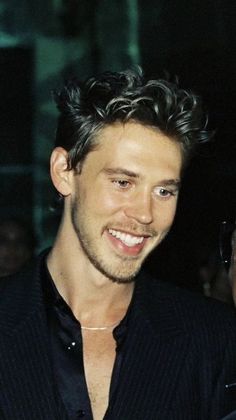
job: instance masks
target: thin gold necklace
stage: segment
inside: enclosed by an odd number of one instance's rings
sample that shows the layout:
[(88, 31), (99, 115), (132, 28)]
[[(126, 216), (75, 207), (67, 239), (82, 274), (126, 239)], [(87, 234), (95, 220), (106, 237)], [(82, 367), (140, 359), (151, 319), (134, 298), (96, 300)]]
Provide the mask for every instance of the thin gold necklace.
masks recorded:
[(111, 329), (117, 326), (120, 322), (121, 321), (119, 321), (114, 324), (108, 326), (96, 327), (89, 327), (81, 325), (81, 329), (83, 330), (96, 331), (101, 331)]

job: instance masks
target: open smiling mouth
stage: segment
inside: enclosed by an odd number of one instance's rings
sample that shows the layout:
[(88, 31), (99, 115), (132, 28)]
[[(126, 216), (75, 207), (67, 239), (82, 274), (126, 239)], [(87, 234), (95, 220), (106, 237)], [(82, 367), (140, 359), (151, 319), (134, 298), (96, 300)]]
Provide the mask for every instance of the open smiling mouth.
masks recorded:
[(120, 241), (125, 245), (128, 247), (132, 247), (139, 246), (142, 244), (143, 244), (144, 240), (148, 238), (143, 236), (136, 236), (119, 231), (112, 229), (108, 229), (108, 231), (112, 236)]

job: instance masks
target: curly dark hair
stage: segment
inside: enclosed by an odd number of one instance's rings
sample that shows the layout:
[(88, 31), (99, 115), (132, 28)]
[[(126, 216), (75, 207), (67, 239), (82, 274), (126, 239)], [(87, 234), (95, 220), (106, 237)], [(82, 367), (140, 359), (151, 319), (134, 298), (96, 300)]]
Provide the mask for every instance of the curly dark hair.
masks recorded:
[(191, 155), (197, 144), (208, 141), (209, 135), (206, 129), (207, 119), (202, 109), (200, 98), (191, 92), (179, 88), (178, 84), (161, 79), (155, 80), (146, 80), (140, 69), (118, 72), (105, 72), (97, 77), (90, 78), (83, 82), (73, 79), (67, 82), (63, 89), (53, 95), (60, 113), (56, 135), (56, 145), (65, 148), (68, 152), (68, 169), (81, 168), (81, 164), (86, 156), (96, 145), (96, 138), (99, 131), (107, 125), (117, 122), (123, 122), (134, 121), (154, 128), (181, 144), (185, 162)]

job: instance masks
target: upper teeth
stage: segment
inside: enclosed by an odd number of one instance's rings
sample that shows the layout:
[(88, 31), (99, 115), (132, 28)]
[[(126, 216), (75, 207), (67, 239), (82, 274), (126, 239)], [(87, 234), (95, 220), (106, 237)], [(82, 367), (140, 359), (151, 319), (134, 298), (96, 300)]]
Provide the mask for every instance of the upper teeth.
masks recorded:
[(109, 229), (109, 233), (116, 238), (121, 240), (124, 244), (130, 247), (143, 242), (144, 238), (145, 237), (138, 237), (129, 235), (131, 234), (126, 234), (122, 232), (117, 231), (112, 229)]

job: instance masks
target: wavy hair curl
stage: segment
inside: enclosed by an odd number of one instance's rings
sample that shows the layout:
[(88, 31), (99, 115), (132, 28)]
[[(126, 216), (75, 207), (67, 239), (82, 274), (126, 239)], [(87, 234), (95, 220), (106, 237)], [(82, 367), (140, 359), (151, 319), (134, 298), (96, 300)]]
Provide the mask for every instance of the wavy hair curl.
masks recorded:
[(83, 82), (75, 79), (68, 81), (60, 92), (54, 93), (55, 101), (60, 112), (56, 134), (56, 145), (65, 148), (68, 152), (68, 170), (80, 168), (86, 156), (97, 144), (96, 140), (98, 132), (107, 125), (117, 122), (125, 123), (129, 121), (137, 122), (156, 129), (181, 144), (185, 163), (189, 159), (198, 144), (208, 141), (209, 134), (206, 128), (207, 124), (207, 118), (202, 109), (201, 100), (198, 96), (189, 91), (181, 89), (177, 83), (173, 83), (163, 79), (151, 80), (145, 79), (140, 68), (121, 72), (105, 72), (96, 77), (89, 78)]

